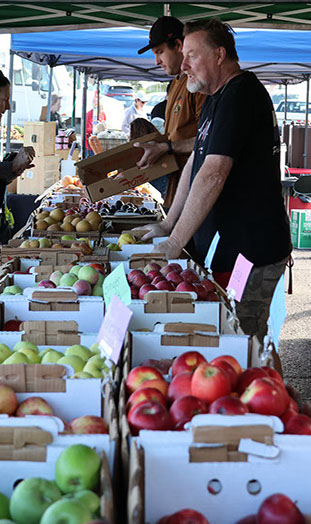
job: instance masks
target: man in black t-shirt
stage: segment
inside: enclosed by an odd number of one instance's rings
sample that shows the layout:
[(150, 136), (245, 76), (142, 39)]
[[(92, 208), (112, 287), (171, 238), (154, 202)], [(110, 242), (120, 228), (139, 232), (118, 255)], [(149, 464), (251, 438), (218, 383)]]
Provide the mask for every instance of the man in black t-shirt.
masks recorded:
[[(240, 71), (232, 29), (218, 20), (211, 19), (207, 21), (189, 23), (185, 25), (182, 69), (188, 76), (187, 87), (190, 92), (200, 92), (208, 96), (203, 107), (194, 150), (184, 169), (173, 204), (164, 223), (164, 227), (170, 234), (168, 240), (158, 245), (156, 251), (165, 252), (168, 258), (177, 258), (184, 247), (190, 245), (193, 258), (203, 265), (210, 244), (216, 232), (221, 236), (212, 263), (212, 270), (222, 274), (231, 272), (239, 252), (254, 264), (241, 303), (237, 304), (237, 311), (242, 328), (246, 333), (258, 336), (261, 342), (267, 331), (267, 322), (270, 304), (276, 284), (283, 273), (291, 251), (289, 224), (282, 197), (280, 178), (280, 140), (272, 103), (266, 90), (253, 73)], [(154, 237), (157, 232), (152, 230), (142, 238)]]

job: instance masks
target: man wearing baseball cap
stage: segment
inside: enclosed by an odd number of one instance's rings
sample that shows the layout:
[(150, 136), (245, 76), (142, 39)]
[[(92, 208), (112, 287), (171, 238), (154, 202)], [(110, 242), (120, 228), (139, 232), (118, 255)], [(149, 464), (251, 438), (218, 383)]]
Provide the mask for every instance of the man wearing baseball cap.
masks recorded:
[(147, 101), (147, 94), (141, 90), (136, 93), (134, 102), (125, 112), (125, 114), (122, 126), (122, 131), (128, 134), (130, 131), (130, 126), (131, 122), (138, 118), (147, 118), (144, 110), (144, 106)]
[(168, 93), (165, 117), (165, 133), (168, 138), (168, 142), (158, 143), (150, 143), (142, 145), (145, 151), (144, 155), (138, 164), (139, 168), (154, 164), (164, 153), (174, 152), (179, 167), (179, 171), (170, 175), (164, 203), (165, 207), (170, 207), (174, 197), (182, 170), (192, 151), (196, 135), (200, 115), (203, 103), (206, 97), (200, 93), (190, 93), (187, 89), (187, 76), (180, 70), (183, 59), (182, 49), (183, 45), (183, 23), (173, 16), (163, 16), (154, 23), (149, 33), (149, 44), (137, 52), (141, 54), (151, 49), (155, 56), (156, 65), (160, 65), (169, 76), (174, 76)]

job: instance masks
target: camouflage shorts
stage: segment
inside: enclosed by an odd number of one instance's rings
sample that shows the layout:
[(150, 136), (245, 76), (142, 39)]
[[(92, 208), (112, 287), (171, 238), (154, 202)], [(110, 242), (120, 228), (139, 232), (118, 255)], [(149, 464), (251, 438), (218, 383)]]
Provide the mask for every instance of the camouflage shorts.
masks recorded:
[(252, 336), (256, 335), (260, 343), (263, 344), (263, 340), (267, 332), (267, 322), (269, 315), (270, 304), (274, 293), (275, 288), (282, 274), (284, 273), (289, 257), (277, 263), (260, 267), (253, 268), (251, 272), (244, 291), (241, 302), (236, 304), (237, 315), (239, 319), (241, 328), (243, 329), (244, 333)]

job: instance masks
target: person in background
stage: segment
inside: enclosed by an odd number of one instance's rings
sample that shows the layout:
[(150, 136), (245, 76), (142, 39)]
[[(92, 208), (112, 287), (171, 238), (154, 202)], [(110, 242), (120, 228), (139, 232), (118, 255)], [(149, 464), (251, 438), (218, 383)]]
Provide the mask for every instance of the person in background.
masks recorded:
[[(92, 149), (89, 144), (89, 139), (93, 134), (93, 109), (92, 109), (86, 113), (86, 134), (85, 143), (86, 153), (86, 157), (93, 156), (94, 153)], [(98, 117), (98, 122), (103, 123), (107, 122), (106, 121), (106, 116), (102, 108), (100, 106), (100, 109)]]
[[(22, 147), (17, 154), (6, 154), (7, 160), (0, 162), (0, 206), (1, 210), (0, 227), (0, 242), (7, 242), (9, 235), (6, 236), (5, 227), (6, 229), (5, 218), (5, 194), (6, 186), (27, 169), (34, 166), (32, 163), (35, 156), (35, 152), (32, 146), (27, 147)], [(0, 70), (0, 123), (5, 112), (10, 109), (10, 82)]]
[(216, 231), (220, 237), (212, 262), (213, 273), (230, 276), (239, 253), (253, 264), (241, 301), (236, 301), (236, 312), (244, 333), (256, 336), (262, 345), (267, 331), (267, 323), (271, 301), (277, 284), (286, 267), (292, 249), (288, 218), (284, 204), (280, 179), (280, 138), (272, 102), (264, 86), (252, 72), (241, 71), (231, 27), (216, 19), (185, 24), (182, 70), (187, 74), (187, 87), (191, 93), (200, 92), (208, 96), (203, 107), (194, 149), (183, 171), (176, 195), (167, 217), (157, 230), (152, 226), (143, 239), (168, 235), (168, 240), (159, 244), (155, 250), (166, 254), (168, 259), (178, 258), (185, 247), (191, 242), (191, 255), (202, 266)]
[(165, 116), (165, 133), (169, 140), (161, 143), (150, 143), (142, 145), (145, 153), (138, 164), (139, 167), (146, 167), (153, 164), (164, 154), (174, 152), (180, 171), (170, 175), (164, 205), (167, 209), (171, 206), (175, 194), (182, 170), (186, 163), (193, 148), (202, 106), (206, 95), (199, 93), (191, 93), (186, 89), (187, 77), (181, 69), (183, 58), (182, 50), (183, 44), (183, 23), (174, 17), (168, 16), (163, 16), (154, 23), (149, 33), (149, 44), (138, 51), (140, 55), (151, 48), (155, 56), (155, 63), (163, 68), (168, 75), (175, 75), (169, 87)]
[[(131, 122), (130, 127), (130, 140), (134, 140), (141, 137), (155, 132), (160, 134), (157, 128), (149, 121), (143, 118), (137, 118)], [(150, 184), (158, 190), (161, 194), (163, 199), (165, 195), (168, 182), (168, 176), (166, 175), (161, 177), (150, 182)]]
[(144, 110), (145, 103), (147, 102), (147, 94), (141, 90), (136, 93), (134, 102), (125, 112), (124, 119), (122, 125), (122, 131), (127, 134), (131, 133), (130, 132), (130, 126), (131, 122), (137, 118), (143, 118), (148, 119)]
[(61, 105), (61, 99), (62, 97), (56, 94), (52, 94), (51, 99), (51, 104), (50, 121), (52, 122), (56, 121), (56, 136), (58, 133), (59, 129), (64, 129), (65, 127), (61, 119), (59, 112)]

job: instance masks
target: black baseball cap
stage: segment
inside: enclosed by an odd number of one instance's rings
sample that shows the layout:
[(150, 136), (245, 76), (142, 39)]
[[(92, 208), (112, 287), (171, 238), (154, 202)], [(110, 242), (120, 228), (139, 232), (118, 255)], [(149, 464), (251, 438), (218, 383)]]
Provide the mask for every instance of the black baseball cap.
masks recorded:
[(138, 54), (141, 54), (156, 46), (175, 38), (183, 40), (183, 30), (184, 26), (182, 22), (175, 17), (167, 16), (162, 16), (154, 23), (150, 30), (149, 37), (149, 44), (138, 51)]

